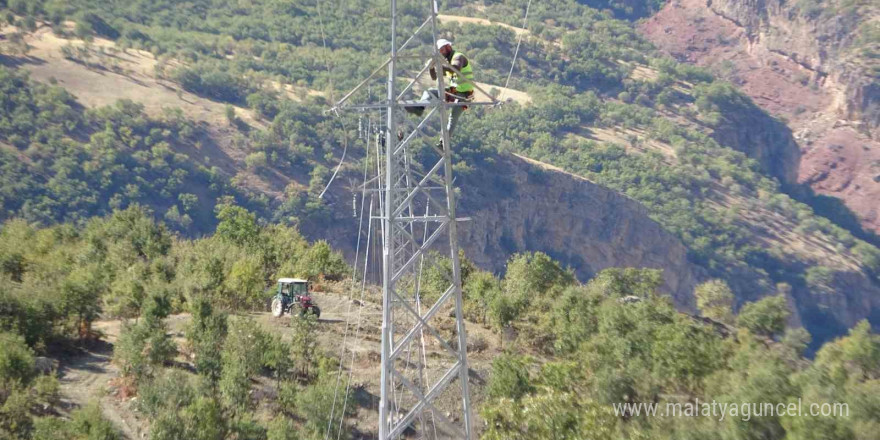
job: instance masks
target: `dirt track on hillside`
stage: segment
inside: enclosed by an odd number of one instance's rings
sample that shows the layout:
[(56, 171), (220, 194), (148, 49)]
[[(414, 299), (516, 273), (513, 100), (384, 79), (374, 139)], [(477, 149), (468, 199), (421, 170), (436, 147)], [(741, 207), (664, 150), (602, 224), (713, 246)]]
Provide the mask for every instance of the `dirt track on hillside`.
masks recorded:
[[(370, 438), (375, 424), (373, 406), (377, 403), (379, 387), (379, 343), (381, 316), (381, 307), (371, 302), (365, 302), (362, 309), (359, 301), (350, 301), (344, 294), (314, 293), (313, 297), (322, 310), (318, 328), (319, 349), (328, 357), (338, 358), (345, 339), (344, 368), (341, 383), (345, 384), (351, 366), (351, 382), (358, 408), (354, 417), (348, 421), (357, 433)], [(83, 348), (74, 354), (59, 357), (59, 374), (63, 406), (65, 412), (98, 400), (105, 416), (130, 440), (148, 438), (148, 422), (135, 409), (136, 397), (125, 396), (119, 382), (119, 370), (112, 363), (112, 351), (123, 324), (121, 320), (101, 320), (92, 327), (103, 335), (102, 339)], [(489, 364), (498, 351), (494, 347), (470, 355), (475, 394), (480, 392)], [(265, 329), (289, 339), (289, 316), (274, 319), (268, 311), (241, 315), (253, 319)], [(170, 336), (182, 346), (184, 331), (190, 319), (189, 314), (171, 315), (166, 321)], [(494, 343), (498, 340), (486, 329), (470, 323), (469, 335)], [(361, 329), (356, 335), (355, 324), (360, 319)], [(180, 356), (178, 362), (187, 363), (186, 359)], [(346, 337), (346, 322), (350, 329)], [(263, 380), (257, 378), (255, 387)], [(429, 352), (440, 348), (429, 348)], [(355, 355), (352, 364), (352, 351)]]

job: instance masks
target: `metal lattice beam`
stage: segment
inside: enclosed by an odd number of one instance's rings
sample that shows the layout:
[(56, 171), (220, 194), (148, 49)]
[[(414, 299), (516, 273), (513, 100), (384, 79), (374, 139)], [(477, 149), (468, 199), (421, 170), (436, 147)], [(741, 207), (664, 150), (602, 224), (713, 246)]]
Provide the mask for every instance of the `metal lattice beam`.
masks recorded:
[[(451, 438), (469, 440), (473, 437), (468, 379), (467, 342), (462, 309), (462, 293), (450, 135), (446, 126), (453, 107), (499, 104), (493, 97), (490, 102), (448, 102), (442, 98), (428, 103), (405, 100), (422, 83), (429, 68), (420, 66), (416, 76), (400, 84), (402, 69), (426, 58), (427, 44), (438, 75), (431, 85), (441, 91), (445, 90), (443, 67), (455, 70), (437, 50), (437, 3), (430, 0), (428, 16), (404, 43), (398, 47), (397, 1), (391, 0), (391, 52), (389, 57), (361, 83), (333, 106), (333, 113), (346, 110), (363, 112), (378, 111), (384, 115), (384, 136), (377, 159), (377, 178), (367, 181), (362, 190), (380, 193), (380, 212), (370, 215), (382, 223), (383, 296), (379, 422), (379, 440), (397, 439), (410, 430), (417, 431), (420, 438)], [(427, 260), (438, 254), (447, 257), (452, 265), (448, 287), (423, 310), (421, 294), (421, 276)], [(359, 93), (379, 80), (383, 69), (388, 73), (385, 79), (385, 99), (378, 102), (356, 102)], [(405, 110), (425, 106), (425, 114), (415, 123), (406, 119)], [(418, 153), (420, 163), (413, 163), (414, 152)], [(476, 91), (492, 97), (475, 84)], [(454, 316), (454, 325), (444, 320)], [(435, 141), (442, 138), (442, 146)], [(432, 33), (429, 42), (426, 33)]]

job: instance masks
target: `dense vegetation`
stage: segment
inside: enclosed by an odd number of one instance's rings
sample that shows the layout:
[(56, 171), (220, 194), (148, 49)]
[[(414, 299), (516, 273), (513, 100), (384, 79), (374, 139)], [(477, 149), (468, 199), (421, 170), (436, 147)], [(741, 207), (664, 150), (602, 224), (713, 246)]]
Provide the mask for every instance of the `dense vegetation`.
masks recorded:
[(184, 310), (195, 298), (202, 298), (223, 309), (246, 310), (265, 306), (265, 287), (278, 277), (295, 275), (319, 279), (341, 277), (347, 270), (344, 261), (323, 241), (311, 245), (293, 228), (282, 226), (259, 226), (255, 216), (239, 206), (219, 205), (217, 216), (220, 220), (216, 234), (205, 239), (187, 240), (174, 237), (163, 224), (155, 224), (146, 208), (134, 206), (105, 218), (95, 218), (79, 229), (66, 224), (39, 230), (20, 220), (7, 221), (0, 232), (0, 266), (3, 312), (0, 328), (19, 332), (30, 345), (42, 347), (56, 339), (91, 337), (90, 324), (102, 310), (106, 317), (136, 317), (146, 301), (157, 295), (174, 311)]
[(131, 101), (120, 101), (114, 106), (85, 110), (62, 87), (37, 83), (17, 71), (0, 66), (0, 143), (0, 171), (0, 218), (20, 217), (29, 221), (50, 224), (57, 222), (83, 223), (90, 218), (138, 203), (151, 206), (175, 230), (189, 234), (210, 232), (217, 223), (212, 212), (215, 206), (231, 197), (269, 218), (284, 219), (293, 216), (308, 218), (321, 215), (320, 201), (316, 206), (308, 195), (321, 190), (328, 170), (323, 164), (330, 148), (318, 139), (332, 139), (340, 134), (338, 125), (328, 120), (320, 120), (320, 108), (314, 105), (301, 105), (262, 93), (249, 96), (249, 102), (274, 118), (269, 130), (237, 138), (232, 142), (249, 143), (254, 150), (247, 163), (259, 171), (271, 161), (273, 169), (303, 179), (309, 186), (290, 186), (285, 205), (274, 204), (263, 194), (255, 194), (235, 184), (235, 176), (211, 164), (210, 158), (197, 156), (204, 143), (211, 142), (203, 127), (185, 118), (179, 109), (166, 109), (160, 117), (147, 116), (142, 105)]
[[(227, 318), (226, 311), (245, 311), (264, 307), (267, 296), (265, 288), (280, 276), (304, 276), (318, 281), (341, 278), (348, 270), (345, 262), (322, 241), (310, 245), (291, 227), (258, 225), (255, 216), (237, 205), (219, 205), (217, 234), (195, 241), (176, 239), (162, 224), (156, 223), (145, 209), (135, 205), (105, 218), (94, 218), (80, 228), (65, 224), (39, 230), (18, 219), (0, 226), (0, 418), (0, 434), (5, 438), (116, 438), (94, 407), (74, 414), (71, 422), (51, 417), (58, 402), (58, 385), (54, 375), (35, 374), (34, 355), (78, 341), (84, 343), (101, 336), (90, 329), (97, 316), (131, 318), (115, 346), (114, 359), (126, 379), (125, 393), (141, 390), (143, 408), (161, 428), (154, 429), (153, 438), (216, 438), (195, 436), (205, 427), (232, 432), (256, 428), (249, 419), (248, 380), (264, 367), (275, 371), (279, 379), (292, 380), (297, 377), (314, 386), (297, 395), (297, 384), (290, 381), (290, 413), (324, 403), (327, 385), (321, 373), (330, 366), (314, 348), (314, 322), (308, 320), (293, 328), (301, 343), (292, 346), (262, 332), (244, 318)], [(196, 368), (205, 381), (164, 368), (179, 353), (162, 320), (171, 312), (192, 311), (194, 318), (188, 336), (188, 350), (195, 354)], [(235, 414), (234, 419), (218, 421), (223, 414)], [(181, 406), (169, 412), (170, 401)]]
[[(733, 293), (722, 281), (712, 281), (697, 288), (701, 313), (713, 320), (702, 320), (676, 312), (668, 298), (656, 294), (663, 278), (657, 270), (607, 269), (582, 286), (542, 253), (511, 258), (505, 278), (487, 283), (472, 273), (466, 281), (468, 301), (487, 298), (490, 320), (515, 331), (516, 339), (507, 343), (508, 354), (494, 359), (487, 401), (480, 411), (487, 424), (483, 439), (605, 439), (628, 438), (675, 439), (727, 438), (736, 439), (873, 439), (880, 424), (878, 388), (880, 384), (880, 336), (873, 334), (867, 321), (859, 324), (845, 337), (826, 343), (811, 363), (801, 357), (811, 337), (802, 329), (785, 329), (788, 313), (784, 298), (775, 295), (744, 306), (737, 317), (732, 312)], [(658, 415), (663, 415), (667, 404), (703, 403), (740, 404), (747, 402), (797, 403), (800, 398), (804, 404), (848, 403), (848, 414), (829, 417), (771, 415), (767, 411), (732, 414), (710, 416), (700, 412), (690, 417), (648, 417), (631, 409), (614, 409), (614, 404), (647, 402), (659, 404)]]
[[(122, 372), (121, 393), (138, 396), (137, 409), (151, 421), (151, 439), (200, 438), (323, 439), (334, 389), (335, 361), (316, 345), (315, 320), (309, 317), (291, 319), (292, 341), (286, 342), (239, 313), (260, 305), (267, 279), (278, 274), (304, 274), (318, 280), (342, 276), (347, 268), (322, 242), (309, 246), (292, 228), (257, 225), (253, 215), (234, 205), (221, 206), (217, 234), (194, 242), (175, 238), (137, 206), (77, 228), (65, 225), (36, 230), (20, 221), (5, 222), (0, 232), (2, 254), (0, 334), (0, 431), (8, 438), (120, 438), (96, 406), (84, 407), (66, 419), (53, 416), (59, 398), (57, 379), (35, 369), (35, 354), (45, 353), (49, 347), (91, 337), (88, 323), (98, 315), (131, 317), (115, 345), (114, 361)], [(584, 285), (545, 254), (514, 255), (502, 280), (464, 261), (465, 311), (472, 324), (494, 329), (506, 353), (494, 359), (481, 414), (486, 421), (483, 439), (673, 438), (870, 439), (880, 425), (877, 388), (880, 383), (880, 339), (863, 321), (846, 336), (824, 344), (812, 362), (801, 357), (811, 337), (805, 330), (786, 328), (788, 309), (782, 296), (771, 296), (733, 311), (733, 294), (723, 281), (714, 280), (696, 289), (702, 319), (676, 312), (668, 297), (657, 294), (663, 275), (656, 270), (606, 269)], [(612, 406), (623, 403), (690, 403), (707, 402), (847, 403), (847, 416), (826, 417), (754, 416), (748, 423), (734, 417), (647, 418)], [(425, 277), (426, 299), (448, 282), (449, 261), (434, 256)], [(193, 314), (181, 345), (172, 341), (164, 317), (181, 310)], [(273, 397), (254, 398), (259, 376), (272, 379)], [(486, 347), (486, 341), (472, 340), (472, 344)], [(189, 362), (193, 371), (178, 367)]]
[(229, 193), (218, 169), (195, 166), (190, 158), (171, 149), (198, 142), (198, 129), (178, 111), (169, 110), (159, 118), (147, 117), (142, 105), (129, 101), (119, 101), (115, 106), (91, 110), (84, 109), (62, 87), (33, 83), (24, 74), (0, 66), (0, 99), (3, 111), (0, 115), (0, 141), (14, 148), (0, 148), (0, 218), (19, 216), (28, 220), (49, 224), (60, 221), (83, 222), (93, 216), (135, 203), (150, 203), (163, 210), (176, 228), (183, 231), (202, 230), (214, 220), (203, 215), (202, 204), (212, 207), (217, 196)]
[[(265, 285), (277, 275), (296, 273), (314, 278), (341, 276), (345, 266), (324, 242), (309, 246), (290, 224), (321, 221), (330, 209), (317, 199), (345, 136), (337, 122), (321, 113), (327, 101), (303, 96), (296, 103), (276, 91), (274, 81), (333, 94), (352, 86), (375, 66), (385, 50), (386, 15), (375, 1), (339, 1), (317, 13), (322, 3), (201, 1), (189, 2), (124, 0), (109, 8), (99, 0), (68, 1), (0, 1), (16, 14), (2, 17), (30, 29), (45, 18), (62, 34), (64, 18), (77, 20), (75, 33), (87, 39), (100, 36), (154, 53), (160, 60), (156, 73), (210, 99), (253, 108), (268, 129), (241, 128), (232, 142), (248, 151), (247, 166), (251, 172), (295, 176), (281, 202), (251, 191), (195, 153), (208, 134), (174, 110), (150, 117), (137, 102), (86, 110), (59, 86), (35, 83), (17, 71), (0, 66), (0, 218), (9, 219), (0, 232), (0, 340), (10, 366), (3, 373), (3, 434), (29, 438), (114, 438), (93, 407), (79, 412), (68, 421), (49, 417), (58, 388), (48, 376), (32, 374), (33, 355), (52, 344), (93, 337), (89, 324), (100, 314), (139, 319), (125, 328), (114, 357), (153, 424), (153, 438), (286, 438), (299, 427), (320, 438), (332, 363), (306, 344), (287, 345), (231, 313), (260, 306)], [(768, 232), (756, 215), (780, 216), (804, 236), (816, 237), (875, 280), (880, 276), (880, 251), (785, 195), (770, 170), (712, 136), (714, 129), (737, 127), (728, 115), (757, 111), (741, 93), (704, 72), (658, 56), (628, 25), (590, 7), (609, 8), (614, 16), (630, 18), (654, 11), (660, 2), (592, 1), (581, 4), (560, 0), (534, 3), (528, 26), (535, 37), (524, 41), (512, 87), (530, 91), (535, 104), (469, 112), (457, 135), (457, 171), (463, 180), (502, 152), (520, 152), (599, 182), (641, 202), (661, 225), (682, 239), (694, 260), (721, 279), (696, 291), (702, 314), (726, 327), (680, 315), (657, 292), (660, 273), (610, 269), (584, 285), (543, 254), (512, 258), (503, 281), (466, 265), (467, 314), (472, 320), (519, 335), (504, 342), (510, 353), (497, 360), (483, 413), (489, 439), (549, 438), (549, 431), (570, 438), (702, 438), (871, 438), (877, 430), (880, 343), (865, 322), (818, 350), (813, 363), (800, 358), (809, 338), (804, 332), (783, 329), (787, 311), (781, 294), (747, 305), (742, 299), (792, 291), (797, 295), (834, 290), (836, 270), (764, 242)], [(706, 400), (787, 402), (797, 400), (850, 403), (851, 418), (771, 418), (752, 423), (706, 419), (648, 419), (612, 413), (609, 403)], [(446, 29), (478, 64), (480, 80), (502, 85), (517, 41), (512, 32), (499, 27), (447, 24)], [(256, 418), (248, 384), (257, 375), (274, 375), (280, 385), (272, 422)], [(172, 345), (162, 318), (175, 311), (190, 311), (194, 317), (185, 348)], [(525, 4), (506, 2), (486, 5), (484, 16), (515, 25)], [(593, 128), (623, 128), (629, 138), (620, 145), (586, 139)], [(827, 318), (819, 313), (806, 322), (816, 327), (814, 346), (829, 338)], [(183, 373), (170, 362), (181, 352), (194, 354), (196, 374)], [(313, 324), (297, 321), (296, 338), (310, 340)], [(417, 26), (417, 9), (404, 10), (403, 28)], [(192, 241), (171, 235), (171, 229), (193, 236), (216, 230), (213, 236)], [(441, 260), (429, 277), (442, 287), (445, 268)], [(635, 77), (635, 66), (650, 67), (648, 77)], [(327, 49), (323, 47), (319, 22), (326, 25)]]

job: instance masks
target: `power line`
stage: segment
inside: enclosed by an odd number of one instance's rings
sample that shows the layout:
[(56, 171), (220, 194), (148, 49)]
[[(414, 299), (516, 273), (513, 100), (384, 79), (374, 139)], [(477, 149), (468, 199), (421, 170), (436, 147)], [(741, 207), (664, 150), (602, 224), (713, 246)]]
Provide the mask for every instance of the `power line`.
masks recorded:
[(510, 80), (513, 72), (518, 54), (523, 38), (527, 31), (527, 21), (531, 3), (532, 0), (528, 0), (523, 21), (522, 31), (519, 36), (517, 44), (510, 69), (505, 82), (504, 88), (507, 89)]

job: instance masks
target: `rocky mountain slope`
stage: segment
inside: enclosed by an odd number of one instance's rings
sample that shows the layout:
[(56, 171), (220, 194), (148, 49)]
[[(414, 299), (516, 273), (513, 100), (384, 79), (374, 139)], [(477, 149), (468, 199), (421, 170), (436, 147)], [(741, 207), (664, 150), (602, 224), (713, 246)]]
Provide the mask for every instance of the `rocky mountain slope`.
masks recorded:
[[(482, 267), (498, 272), (502, 271), (508, 258), (516, 252), (543, 251), (572, 267), (580, 279), (588, 279), (600, 270), (609, 267), (642, 267), (663, 269), (665, 274), (664, 291), (672, 295), (682, 307), (693, 309), (691, 293), (698, 280), (706, 277), (699, 268), (687, 260), (687, 249), (678, 239), (660, 227), (640, 204), (606, 188), (537, 161), (511, 155), (500, 159), (497, 165), (469, 180), (462, 196), (462, 213), (473, 219), (461, 227), (461, 238), (466, 254)], [(297, 181), (274, 171), (256, 172), (245, 165), (246, 151), (232, 141), (235, 131), (224, 117), (224, 105), (178, 89), (176, 84), (155, 77), (156, 60), (150, 53), (136, 50), (116, 51), (113, 41), (99, 38), (91, 43), (90, 65), (69, 59), (62, 53), (64, 47), (84, 47), (82, 41), (58, 37), (47, 25), (26, 37), (30, 49), (21, 66), (40, 82), (54, 81), (73, 93), (87, 107), (111, 105), (119, 99), (132, 99), (143, 104), (148, 113), (160, 114), (163, 107), (178, 106), (191, 118), (204, 126), (206, 135), (198, 151), (184, 151), (196, 161), (221, 167), (225, 173), (237, 176), (242, 186), (274, 198), (284, 198), (284, 187)], [(341, 183), (355, 177), (353, 172), (343, 172), (326, 197), (334, 221), (302, 222), (303, 232), (314, 239), (323, 238), (353, 258), (357, 226), (350, 209), (351, 190)], [(264, 128), (264, 123), (247, 108), (234, 107), (236, 115), (255, 129)]]
[[(636, 267), (662, 269), (664, 274), (663, 292), (671, 295), (678, 306), (686, 310), (695, 310), (692, 292), (697, 283), (708, 278), (706, 271), (689, 260), (687, 247), (676, 237), (661, 227), (638, 202), (607, 188), (548, 164), (517, 155), (498, 156), (493, 167), (462, 180), (458, 212), (465, 220), (459, 226), (460, 245), (468, 257), (481, 268), (502, 274), (509, 257), (516, 253), (541, 251), (571, 268), (579, 279), (589, 279), (602, 269), (613, 267)], [(338, 184), (325, 196), (332, 209), (333, 221), (304, 222), (302, 226), (306, 235), (324, 238), (353, 259), (356, 242), (357, 219), (352, 216), (351, 193)]]
[(737, 85), (759, 105), (772, 114), (788, 121), (802, 152), (797, 181), (807, 184), (820, 194), (841, 198), (856, 215), (867, 230), (880, 231), (880, 145), (876, 137), (880, 115), (877, 54), (879, 45), (876, 2), (849, 2), (775, 1), (743, 2), (723, 0), (678, 0), (670, 2), (654, 16), (639, 25), (641, 32), (659, 47), (677, 59), (706, 67)]
[[(559, 24), (531, 31), (520, 56), (527, 61), (512, 86), (529, 84), (522, 105), (469, 113), (456, 149), (462, 193), (460, 215), (472, 219), (461, 227), (463, 246), (469, 257), (487, 269), (498, 271), (514, 252), (543, 250), (585, 279), (609, 266), (655, 267), (665, 269), (665, 289), (682, 308), (692, 308), (692, 286), (713, 276), (727, 280), (736, 293), (738, 304), (780, 291), (787, 294), (797, 323), (804, 323), (820, 342), (876, 312), (878, 293), (872, 270), (874, 249), (782, 193), (777, 182), (794, 183), (799, 152), (790, 131), (732, 88), (719, 84), (704, 72), (656, 58), (649, 45), (635, 38), (629, 25), (603, 18), (586, 18), (582, 28), (557, 16)], [(344, 149), (338, 122), (321, 114), (323, 93), (294, 75), (271, 75), (254, 69), (253, 62), (266, 63), (259, 68), (285, 70), (287, 65), (272, 58), (276, 46), (253, 49), (251, 42), (217, 41), (205, 33), (197, 34), (213, 45), (195, 62), (191, 50), (162, 52), (180, 42), (156, 32), (150, 51), (128, 47), (142, 40), (110, 39), (89, 35), (87, 43), (71, 34), (73, 23), (37, 23), (33, 32), (10, 26), (4, 29), (10, 43), (16, 33), (30, 46), (24, 52), (7, 52), (3, 62), (45, 84), (57, 83), (88, 107), (111, 104), (114, 93), (143, 104), (146, 114), (161, 115), (164, 107), (179, 107), (186, 118), (195, 122), (196, 135), (166, 146), (194, 168), (209, 169), (210, 185), (198, 198), (203, 219), (211, 219), (216, 191), (249, 207), (267, 221), (295, 222), (310, 239), (324, 238), (351, 256), (356, 240), (356, 221), (352, 215), (352, 190), (359, 181), (363, 155), (360, 143), (353, 146), (339, 176), (323, 200), (317, 198)], [(493, 56), (494, 47), (512, 50), (516, 40), (508, 27), (494, 25), (508, 6), (498, 5), (473, 14), (482, 20), (447, 20), (452, 30), (482, 63), (486, 83), (502, 81), (510, 60)], [(202, 233), (212, 228), (212, 221), (195, 222), (201, 229), (178, 227), (189, 195), (172, 193), (149, 198), (127, 188), (110, 202), (145, 203), (184, 234)], [(235, 84), (248, 99), (231, 97), (205, 83), (218, 78), (236, 82), (237, 74), (249, 79)], [(0, 144), (16, 162), (42, 158), (38, 148)], [(308, 55), (314, 47), (272, 42), (290, 53)], [(133, 156), (137, 160), (162, 152), (156, 148)], [(139, 26), (120, 18), (116, 26)], [(339, 59), (353, 62), (345, 48)], [(110, 208), (102, 198), (97, 204), (103, 211)], [(148, 161), (163, 170), (162, 159)]]

